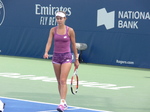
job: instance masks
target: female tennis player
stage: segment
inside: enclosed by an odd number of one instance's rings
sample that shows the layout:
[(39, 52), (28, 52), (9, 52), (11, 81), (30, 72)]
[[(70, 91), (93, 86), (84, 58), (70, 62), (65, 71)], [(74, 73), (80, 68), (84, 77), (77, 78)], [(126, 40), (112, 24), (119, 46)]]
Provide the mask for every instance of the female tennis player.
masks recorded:
[(48, 58), (48, 53), (51, 47), (52, 41), (54, 38), (54, 48), (52, 60), (53, 65), (55, 73), (58, 83), (58, 88), (61, 100), (60, 99), (60, 104), (57, 108), (58, 111), (61, 112), (62, 112), (67, 109), (66, 97), (67, 93), (67, 83), (66, 85), (67, 78), (71, 68), (72, 62), (72, 56), (71, 51), (70, 44), (72, 45), (72, 49), (74, 53), (75, 59), (74, 65), (76, 69), (79, 66), (78, 55), (76, 47), (75, 34), (74, 30), (70, 27), (65, 25), (66, 18), (66, 14), (65, 13), (60, 11), (56, 13), (56, 20), (58, 25), (57, 26), (50, 29), (49, 37), (46, 46), (45, 51), (44, 58)]

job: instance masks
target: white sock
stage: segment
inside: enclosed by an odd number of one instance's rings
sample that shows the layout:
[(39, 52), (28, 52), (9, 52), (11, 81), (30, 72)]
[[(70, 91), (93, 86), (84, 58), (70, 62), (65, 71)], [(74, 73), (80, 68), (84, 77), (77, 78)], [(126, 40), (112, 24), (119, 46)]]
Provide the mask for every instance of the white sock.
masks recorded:
[(62, 105), (67, 104), (65, 100), (66, 99), (61, 99), (60, 104)]

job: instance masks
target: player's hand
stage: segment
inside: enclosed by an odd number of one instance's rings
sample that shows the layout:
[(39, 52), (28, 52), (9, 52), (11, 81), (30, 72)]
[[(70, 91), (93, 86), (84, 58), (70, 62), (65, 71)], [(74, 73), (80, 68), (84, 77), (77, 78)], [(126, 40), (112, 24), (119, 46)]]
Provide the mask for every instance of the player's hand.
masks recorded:
[(78, 69), (80, 63), (79, 62), (77, 58), (74, 63), (75, 69)]
[(48, 53), (45, 53), (43, 56), (44, 59), (48, 59), (49, 55), (48, 57)]

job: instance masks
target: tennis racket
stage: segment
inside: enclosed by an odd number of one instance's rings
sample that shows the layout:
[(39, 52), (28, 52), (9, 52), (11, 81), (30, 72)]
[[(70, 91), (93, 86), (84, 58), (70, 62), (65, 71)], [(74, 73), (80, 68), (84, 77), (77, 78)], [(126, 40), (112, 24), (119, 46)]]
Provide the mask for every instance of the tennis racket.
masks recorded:
[(71, 90), (72, 94), (76, 95), (75, 94), (77, 93), (79, 84), (78, 81), (79, 81), (78, 76), (78, 72), (77, 74), (78, 70), (77, 72), (78, 69), (74, 69), (74, 72), (71, 78)]

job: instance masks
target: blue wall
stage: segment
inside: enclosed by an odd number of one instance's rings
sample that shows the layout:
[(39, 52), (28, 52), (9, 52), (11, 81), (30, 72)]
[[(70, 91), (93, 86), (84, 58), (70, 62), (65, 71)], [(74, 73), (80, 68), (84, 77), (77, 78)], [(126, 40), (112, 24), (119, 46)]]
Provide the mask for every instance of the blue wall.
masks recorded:
[[(87, 43), (88, 47), (83, 53), (82, 57), (85, 62), (90, 63), (104, 64), (113, 65), (126, 66), (146, 68), (150, 68), (150, 13), (149, 0), (85, 0), (65, 0), (65, 2), (62, 0), (4, 0), (0, 0), (0, 55), (7, 55), (22, 56), (29, 57), (42, 58), (49, 33), (49, 29), (56, 26), (55, 15), (54, 16), (55, 11), (62, 10), (67, 12), (68, 18), (66, 24), (74, 29), (76, 33), (76, 41), (79, 43)], [(51, 49), (50, 54), (54, 51)]]

